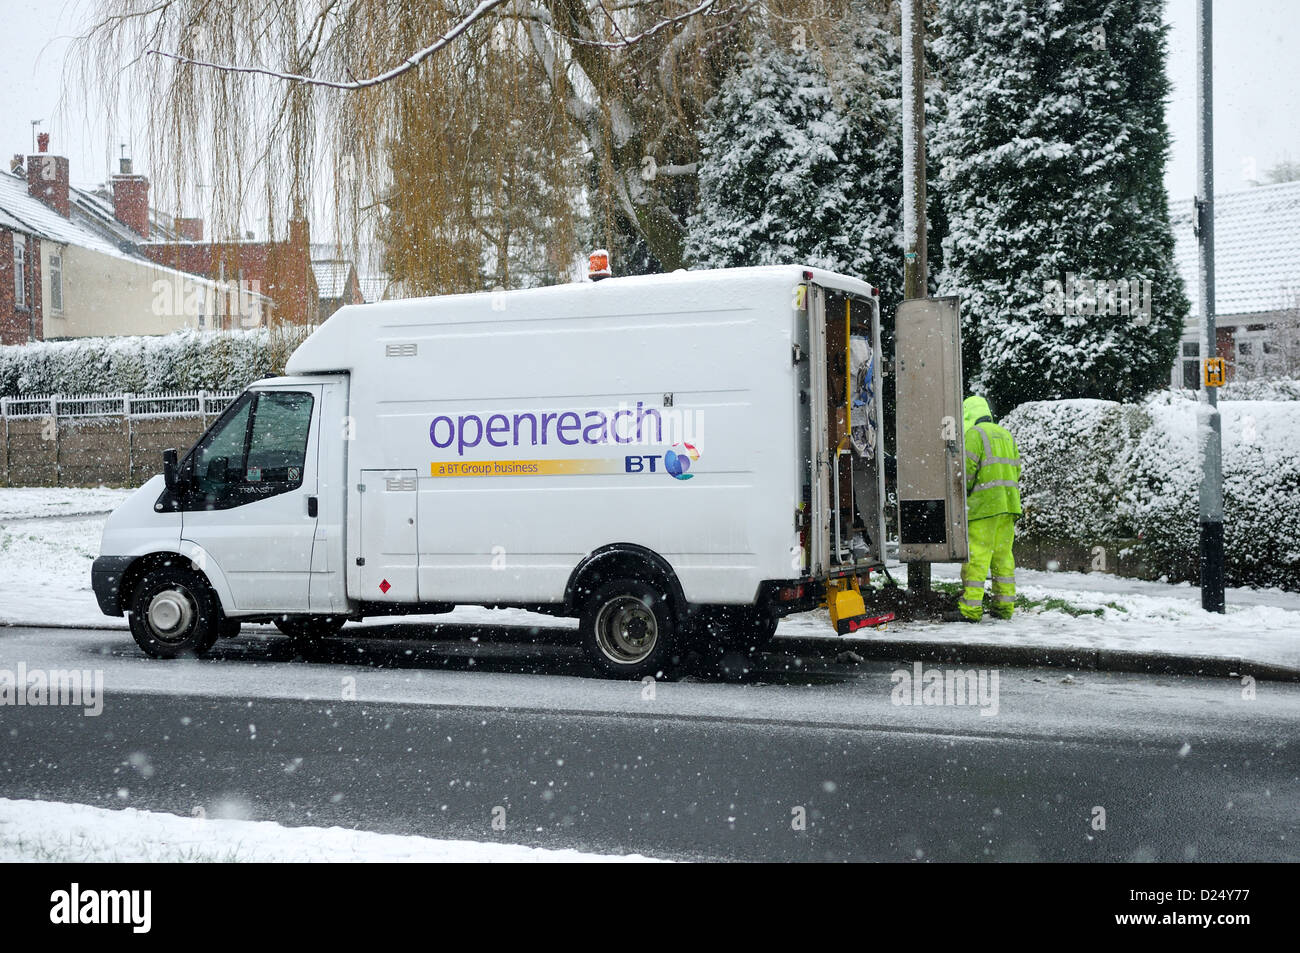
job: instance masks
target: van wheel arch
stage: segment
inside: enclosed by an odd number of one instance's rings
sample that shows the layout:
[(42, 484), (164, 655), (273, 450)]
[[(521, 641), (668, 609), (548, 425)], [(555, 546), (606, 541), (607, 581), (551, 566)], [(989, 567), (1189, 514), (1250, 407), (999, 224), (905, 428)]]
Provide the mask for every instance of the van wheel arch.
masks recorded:
[(144, 575), (153, 570), (171, 566), (189, 571), (199, 577), (216, 599), (216, 592), (205, 572), (196, 567), (191, 559), (183, 553), (171, 551), (163, 551), (143, 555), (132, 561), (123, 572), (120, 580), (116, 597), (118, 609), (123, 612), (129, 610), (131, 598)]
[(637, 579), (651, 585), (658, 586), (667, 598), (674, 614), (682, 618), (688, 610), (688, 605), (675, 572), (664, 558), (646, 547), (630, 543), (615, 543), (598, 548), (586, 556), (571, 573), (565, 592), (565, 607), (569, 615), (581, 614), (587, 601), (601, 586), (617, 579)]

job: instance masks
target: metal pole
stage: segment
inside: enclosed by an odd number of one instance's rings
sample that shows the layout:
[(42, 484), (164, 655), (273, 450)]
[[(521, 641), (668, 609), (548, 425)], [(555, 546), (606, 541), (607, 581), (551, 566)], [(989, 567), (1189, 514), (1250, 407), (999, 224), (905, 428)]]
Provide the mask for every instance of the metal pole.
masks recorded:
[[(905, 250), (904, 273), (904, 299), (923, 298), (927, 296), (926, 197), (926, 156), (924, 94), (924, 21), (920, 0), (903, 0), (901, 28), (902, 68), (903, 218)], [(929, 562), (912, 562), (907, 565), (909, 590), (919, 593), (931, 593), (931, 568)]]
[(1221, 442), (1221, 418), (1217, 404), (1217, 387), (1207, 386), (1206, 362), (1217, 355), (1217, 337), (1215, 315), (1214, 250), (1213, 102), (1212, 81), (1212, 0), (1197, 0), (1198, 42), (1198, 163), (1199, 195), (1198, 200), (1199, 290), (1202, 325), (1201, 343), (1202, 379), (1197, 432), (1203, 470), (1199, 501), (1200, 521), (1200, 578), (1203, 610), (1224, 613), (1224, 544)]

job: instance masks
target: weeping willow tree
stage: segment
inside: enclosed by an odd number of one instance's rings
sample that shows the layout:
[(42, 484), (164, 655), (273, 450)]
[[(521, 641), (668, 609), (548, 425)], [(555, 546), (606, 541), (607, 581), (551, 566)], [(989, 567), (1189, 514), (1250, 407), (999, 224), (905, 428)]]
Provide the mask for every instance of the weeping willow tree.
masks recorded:
[(108, 105), (124, 102), (138, 118), (159, 205), (179, 211), (199, 203), (215, 235), (238, 234), (252, 208), (271, 235), (283, 235), (287, 220), (319, 217), (324, 203), (342, 245), (376, 238), (384, 243), (387, 270), (411, 292), (424, 294), (561, 280), (588, 241), (628, 250), (642, 271), (682, 266), (685, 220), (694, 204), (699, 125), (707, 103), (756, 28), (798, 20), (801, 0), (762, 5), (750, 0), (260, 0), (101, 0), (69, 62), (81, 89)]

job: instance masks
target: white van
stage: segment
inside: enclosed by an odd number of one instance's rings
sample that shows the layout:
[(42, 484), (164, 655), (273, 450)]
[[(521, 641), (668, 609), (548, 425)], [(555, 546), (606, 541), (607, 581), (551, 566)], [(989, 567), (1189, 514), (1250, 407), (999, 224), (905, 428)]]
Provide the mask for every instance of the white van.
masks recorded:
[(245, 621), (270, 621), (296, 639), (313, 640), (364, 616), (445, 612), (459, 604), (520, 607), (580, 619), (580, 638), (591, 661), (605, 674), (638, 677), (664, 670), (698, 637), (722, 633), (752, 646), (772, 637), (779, 616), (815, 607), (834, 586), (884, 565), (884, 524), (877, 292), (860, 280), (798, 265), (606, 279), (531, 290), (403, 300), (341, 308), (293, 353), (285, 376), (258, 381), (239, 397), (181, 460), (169, 450), (165, 474), (151, 479), (109, 518), (91, 580), (106, 614), (128, 615), (135, 640), (153, 657), (202, 653)]

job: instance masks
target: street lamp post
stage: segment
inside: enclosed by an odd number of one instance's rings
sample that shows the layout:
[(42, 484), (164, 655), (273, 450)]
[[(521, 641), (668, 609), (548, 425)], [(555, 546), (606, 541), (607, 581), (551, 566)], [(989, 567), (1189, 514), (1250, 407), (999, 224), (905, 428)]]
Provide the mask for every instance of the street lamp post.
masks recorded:
[(1203, 470), (1199, 498), (1200, 528), (1200, 577), (1203, 610), (1224, 613), (1224, 548), (1221, 415), (1218, 408), (1217, 383), (1222, 376), (1210, 374), (1217, 356), (1217, 336), (1215, 314), (1213, 128), (1212, 54), (1212, 0), (1197, 0), (1198, 42), (1197, 66), (1198, 126), (1198, 166), (1199, 192), (1196, 217), (1199, 254), (1199, 293), (1202, 315), (1201, 351), (1202, 381), (1198, 411), (1197, 437)]

